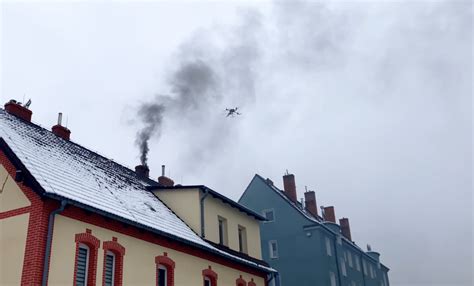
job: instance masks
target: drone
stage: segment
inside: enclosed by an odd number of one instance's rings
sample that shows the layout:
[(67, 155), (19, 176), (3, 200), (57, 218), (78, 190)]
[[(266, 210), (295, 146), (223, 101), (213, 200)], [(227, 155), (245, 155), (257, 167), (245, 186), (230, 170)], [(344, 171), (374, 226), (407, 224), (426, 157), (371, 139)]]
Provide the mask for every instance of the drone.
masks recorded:
[(226, 118), (227, 117), (230, 117), (228, 116), (234, 117), (236, 115), (240, 115), (242, 114), (237, 111), (238, 109), (238, 107), (234, 107), (236, 108), (229, 108), (231, 109), (226, 108), (227, 114)]

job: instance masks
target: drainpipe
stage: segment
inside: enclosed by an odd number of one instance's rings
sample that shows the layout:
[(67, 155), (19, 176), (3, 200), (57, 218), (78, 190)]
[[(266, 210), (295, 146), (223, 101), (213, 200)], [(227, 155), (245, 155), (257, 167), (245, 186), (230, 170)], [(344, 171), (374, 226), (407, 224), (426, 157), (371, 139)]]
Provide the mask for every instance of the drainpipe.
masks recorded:
[(338, 285), (342, 286), (341, 272), (340, 269), (339, 258), (338, 254), (337, 247), (338, 234), (335, 234), (334, 246), (335, 252), (336, 265), (338, 277), (339, 284)]
[(201, 237), (204, 238), (205, 238), (205, 228), (204, 211), (204, 201), (208, 194), (208, 192), (206, 188), (204, 188), (202, 189), (204, 194), (201, 196), (200, 201), (200, 213), (201, 231)]
[(63, 199), (59, 208), (51, 212), (49, 216), (48, 227), (47, 239), (45, 252), (44, 257), (43, 273), (42, 278), (42, 286), (47, 286), (47, 282), (49, 271), (49, 264), (51, 248), (52, 239), (54, 222), (55, 215), (61, 212), (65, 209), (67, 202)]
[(270, 273), (269, 276), (271, 277), (267, 277), (266, 285), (270, 285), (270, 283), (273, 279), (274, 280), (274, 284), (272, 285), (276, 286), (280, 286), (279, 280), (278, 278), (278, 274), (280, 273)]

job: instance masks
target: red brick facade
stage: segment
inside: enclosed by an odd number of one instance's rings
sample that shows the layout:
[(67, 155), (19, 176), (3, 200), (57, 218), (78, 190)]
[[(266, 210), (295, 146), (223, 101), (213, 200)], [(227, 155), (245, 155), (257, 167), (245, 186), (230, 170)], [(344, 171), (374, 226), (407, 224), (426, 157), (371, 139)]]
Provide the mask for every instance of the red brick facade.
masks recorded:
[(98, 250), (100, 246), (100, 240), (96, 238), (96, 237), (92, 235), (92, 231), (87, 228), (85, 233), (75, 234), (76, 249), (75, 256), (74, 273), (73, 284), (75, 280), (76, 282), (77, 260), (79, 252), (79, 248), (80, 244), (84, 244), (88, 246), (90, 251), (89, 256), (89, 263), (87, 271), (88, 274), (87, 279), (87, 285), (96, 285), (97, 262), (98, 254)]
[(243, 279), (241, 275), (240, 276), (236, 281), (236, 286), (247, 286), (247, 284), (245, 280)]

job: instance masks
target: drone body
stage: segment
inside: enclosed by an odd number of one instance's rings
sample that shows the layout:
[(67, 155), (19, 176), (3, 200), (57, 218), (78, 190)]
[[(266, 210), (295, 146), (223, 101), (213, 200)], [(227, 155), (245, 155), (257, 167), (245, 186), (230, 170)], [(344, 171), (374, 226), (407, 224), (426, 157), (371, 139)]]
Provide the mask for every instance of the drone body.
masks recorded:
[(227, 114), (226, 118), (227, 117), (230, 117), (228, 116), (234, 117), (236, 115), (240, 115), (242, 114), (238, 112), (238, 107), (234, 107), (236, 108), (226, 108)]

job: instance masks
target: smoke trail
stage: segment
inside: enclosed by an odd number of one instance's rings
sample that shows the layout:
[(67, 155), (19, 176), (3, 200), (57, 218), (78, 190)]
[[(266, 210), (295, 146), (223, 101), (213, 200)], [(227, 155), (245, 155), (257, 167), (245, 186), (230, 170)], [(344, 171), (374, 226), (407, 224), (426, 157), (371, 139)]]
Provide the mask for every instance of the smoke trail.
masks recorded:
[[(192, 156), (197, 161), (207, 154), (209, 149), (216, 151), (221, 144), (225, 144), (231, 134), (226, 125), (224, 114), (225, 107), (224, 103), (230, 106), (241, 106), (253, 103), (255, 99), (255, 76), (254, 67), (259, 58), (258, 33), (260, 25), (260, 15), (254, 12), (247, 11), (243, 16), (241, 25), (226, 32), (226, 35), (215, 35), (210, 30), (206, 33), (208, 37), (203, 37), (201, 33), (196, 35), (182, 45), (176, 60), (176, 68), (172, 69), (168, 81), (170, 91), (168, 95), (160, 95), (147, 102), (143, 103), (136, 111), (142, 127), (137, 134), (136, 143), (139, 147), (141, 163), (147, 164), (149, 148), (149, 142), (151, 138), (160, 138), (164, 122), (174, 123), (179, 122), (179, 129), (187, 132), (187, 140), (202, 140), (197, 144), (189, 144), (187, 150), (179, 150), (185, 156)], [(218, 48), (213, 41), (213, 35), (219, 40), (225, 37), (229, 37), (229, 42), (223, 47)], [(199, 126), (199, 136), (193, 136), (197, 126)]]

